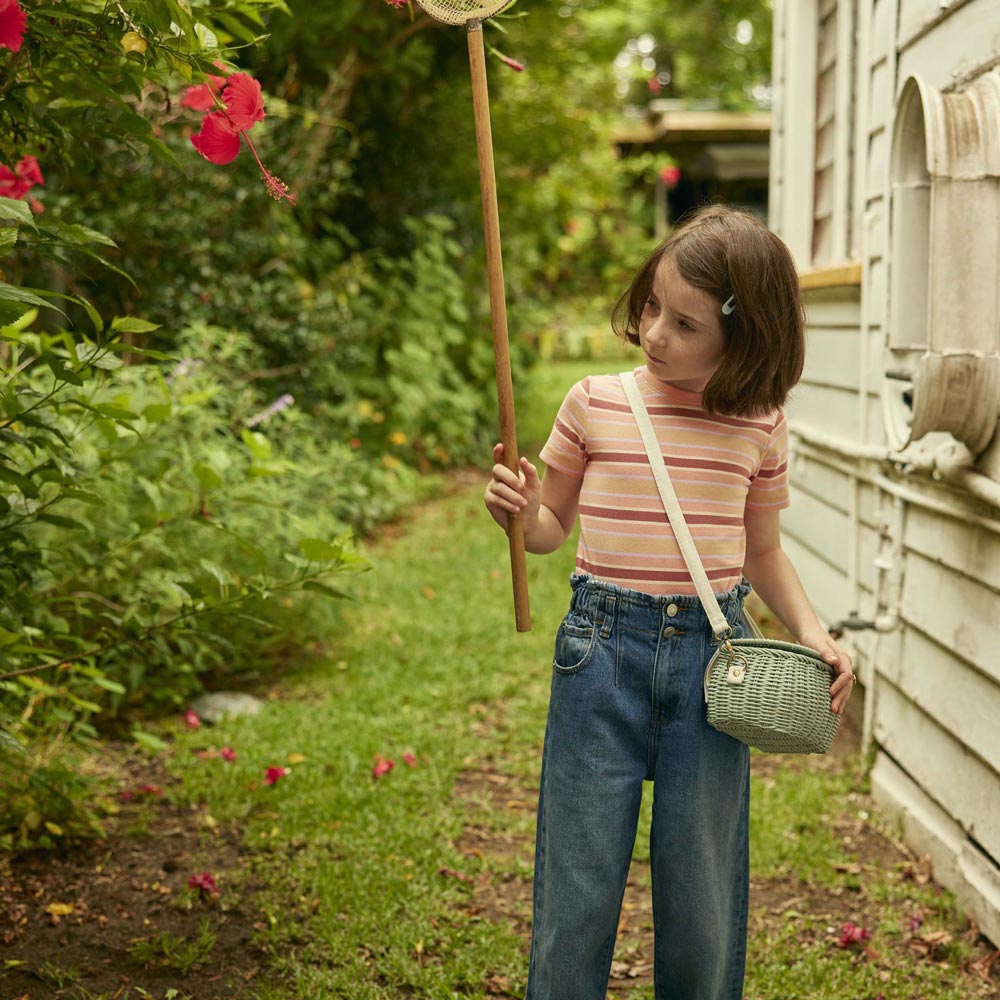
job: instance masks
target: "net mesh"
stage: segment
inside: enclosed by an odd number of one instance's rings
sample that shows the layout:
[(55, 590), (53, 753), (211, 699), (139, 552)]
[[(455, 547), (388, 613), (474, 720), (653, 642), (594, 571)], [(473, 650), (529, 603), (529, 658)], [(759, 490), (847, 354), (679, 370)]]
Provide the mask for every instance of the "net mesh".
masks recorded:
[(473, 19), (482, 20), (493, 16), (511, 4), (513, 0), (465, 0), (417, 0), (418, 5), (437, 20), (454, 25), (464, 24)]

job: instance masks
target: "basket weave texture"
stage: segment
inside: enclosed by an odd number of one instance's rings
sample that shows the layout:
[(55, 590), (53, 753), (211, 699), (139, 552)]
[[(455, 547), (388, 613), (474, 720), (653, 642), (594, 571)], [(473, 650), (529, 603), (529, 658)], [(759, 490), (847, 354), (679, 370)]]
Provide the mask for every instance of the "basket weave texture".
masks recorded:
[(418, 5), (437, 20), (446, 23), (456, 25), (466, 24), (469, 20), (483, 20), (494, 16), (510, 4), (513, 0), (417, 0)]
[(798, 645), (770, 640), (738, 639), (731, 641), (733, 652), (745, 660), (746, 671), (740, 683), (732, 683), (727, 679), (730, 653), (726, 645), (721, 645), (706, 669), (705, 690), (708, 705), (708, 722), (717, 729), (762, 751), (780, 753), (826, 753), (838, 730), (840, 717), (830, 710), (831, 668), (813, 651)]

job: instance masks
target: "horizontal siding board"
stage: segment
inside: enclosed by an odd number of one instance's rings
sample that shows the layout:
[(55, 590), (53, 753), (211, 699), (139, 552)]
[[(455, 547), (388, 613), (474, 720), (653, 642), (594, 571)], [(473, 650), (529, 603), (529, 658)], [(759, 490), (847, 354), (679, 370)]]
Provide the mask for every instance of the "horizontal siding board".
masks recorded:
[(996, 592), (951, 570), (940, 563), (907, 548), (901, 605), (903, 618), (994, 680), (1000, 683), (1000, 663), (997, 656), (996, 622), (998, 601)]
[(821, 622), (829, 623), (845, 618), (849, 612), (851, 600), (845, 572), (841, 566), (833, 566), (810, 548), (807, 542), (787, 533), (783, 533), (783, 548), (806, 584), (810, 600)]
[(912, 504), (907, 515), (907, 545), (921, 552), (923, 556), (992, 588), (992, 598), (1000, 603), (1000, 534), (963, 521), (958, 511), (953, 519)]
[(994, 805), (1000, 798), (1000, 776), (914, 705), (902, 692), (886, 679), (878, 685), (878, 717), (875, 723), (875, 737), (881, 745), (917, 783), (955, 819), (958, 824), (994, 858), (1000, 857), (1000, 811)]
[(940, 0), (899, 0), (898, 38), (900, 47), (905, 47), (915, 34), (922, 30), (941, 13), (941, 5)]
[(879, 671), (893, 682), (915, 705), (984, 761), (994, 771), (1000, 774), (1000, 740), (997, 735), (997, 721), (1000, 717), (1000, 685), (974, 670), (952, 654), (950, 650), (935, 643), (914, 629), (905, 629), (902, 638), (902, 653), (898, 660), (886, 658), (878, 664)]
[(865, 172), (866, 195), (870, 198), (874, 196), (884, 196), (890, 187), (890, 137), (889, 130), (883, 128), (869, 134), (868, 145), (868, 156)]
[(857, 392), (860, 382), (859, 376), (860, 338), (857, 328), (833, 328), (810, 325), (806, 340), (806, 355), (803, 381), (814, 384), (830, 385)]
[(906, 843), (919, 855), (931, 856), (935, 879), (956, 895), (956, 901), (962, 912), (971, 912), (983, 933), (993, 942), (1000, 942), (1000, 865), (968, 840), (957, 823), (884, 753), (878, 753), (871, 775), (872, 795), (878, 807), (898, 821)]
[(804, 298), (807, 325), (810, 330), (821, 327), (845, 328), (858, 327), (860, 315), (860, 303), (858, 297), (844, 295), (837, 289), (818, 289), (807, 291)]
[(975, 0), (955, 9), (930, 31), (914, 40), (912, 34), (901, 40), (896, 79), (898, 88), (910, 75), (919, 74), (931, 85), (943, 90), (953, 87), (957, 76), (968, 78), (995, 62), (1000, 55), (1000, 5), (994, 0)]
[(892, 118), (893, 110), (893, 83), (891, 75), (891, 68), (888, 60), (883, 59), (871, 66), (869, 79), (868, 114), (867, 126), (870, 132), (878, 127), (887, 127)]
[(849, 538), (850, 524), (847, 514), (836, 509), (824, 502), (822, 497), (799, 490), (791, 506), (781, 514), (782, 529), (788, 532), (830, 564), (836, 566), (845, 561), (845, 541)]
[(799, 383), (793, 391), (790, 402), (787, 407), (787, 413), (790, 420), (800, 419), (810, 427), (822, 427), (826, 433), (854, 440), (859, 439), (859, 412), (856, 394), (847, 390)]
[(858, 581), (867, 591), (874, 593), (878, 583), (878, 576), (879, 572), (875, 565), (880, 549), (880, 537), (879, 532), (871, 527), (860, 525), (858, 531)]
[[(885, 299), (887, 284), (887, 268), (884, 260), (879, 258), (869, 261), (863, 272), (864, 289), (863, 298), (863, 306), (865, 317), (869, 325), (883, 326), (884, 318), (883, 304)], [(880, 347), (883, 339), (880, 334), (877, 339)]]
[(815, 169), (818, 171), (829, 168), (833, 165), (836, 151), (836, 136), (832, 115), (826, 123), (819, 125), (816, 138), (816, 148)]
[(873, 61), (882, 58), (887, 58), (893, 42), (892, 31), (892, 6), (898, 0), (875, 0), (872, 11), (871, 20), (871, 30), (869, 36), (871, 40)]
[(850, 500), (851, 478), (840, 470), (812, 457), (807, 453), (796, 450), (792, 464), (790, 475), (792, 490), (792, 507), (797, 502), (798, 492), (805, 490), (823, 498), (824, 502), (834, 510), (844, 514), (850, 509)]

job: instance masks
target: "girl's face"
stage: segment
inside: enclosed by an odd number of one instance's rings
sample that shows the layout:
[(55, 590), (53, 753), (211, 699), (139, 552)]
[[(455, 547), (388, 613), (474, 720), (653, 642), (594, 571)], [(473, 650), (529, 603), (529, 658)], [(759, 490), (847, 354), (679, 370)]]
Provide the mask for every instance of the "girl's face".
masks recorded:
[(650, 374), (678, 390), (702, 392), (722, 362), (725, 344), (721, 323), (721, 304), (713, 296), (689, 284), (681, 277), (672, 260), (664, 258), (658, 266), (639, 324), (639, 338)]

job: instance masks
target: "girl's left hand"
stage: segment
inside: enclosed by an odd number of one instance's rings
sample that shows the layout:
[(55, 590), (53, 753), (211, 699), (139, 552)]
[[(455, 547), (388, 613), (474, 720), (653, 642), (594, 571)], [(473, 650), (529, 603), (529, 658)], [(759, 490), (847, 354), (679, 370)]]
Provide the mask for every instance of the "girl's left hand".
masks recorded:
[(838, 715), (842, 714), (848, 700), (853, 692), (856, 680), (851, 659), (844, 649), (826, 632), (820, 629), (799, 636), (799, 643), (816, 650), (830, 666), (834, 668), (837, 675), (830, 687), (831, 699), (831, 711)]

